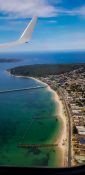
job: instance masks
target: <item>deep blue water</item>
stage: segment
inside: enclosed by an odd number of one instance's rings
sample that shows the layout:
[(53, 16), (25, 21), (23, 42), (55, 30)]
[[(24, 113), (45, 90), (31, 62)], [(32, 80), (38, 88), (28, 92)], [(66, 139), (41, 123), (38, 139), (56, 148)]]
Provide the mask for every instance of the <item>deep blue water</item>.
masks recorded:
[[(27, 53), (21, 52), (23, 53), (0, 53), (0, 58), (18, 58), (22, 59), (21, 63), (17, 63), (20, 64), (40, 64), (47, 63), (45, 64), (50, 63), (48, 64), (52, 63), (61, 64), (70, 63), (68, 64), (75, 63), (85, 63), (85, 52), (69, 52), (53, 53), (52, 52), (46, 53), (48, 52), (44, 53)], [(24, 59), (24, 63), (23, 61)]]

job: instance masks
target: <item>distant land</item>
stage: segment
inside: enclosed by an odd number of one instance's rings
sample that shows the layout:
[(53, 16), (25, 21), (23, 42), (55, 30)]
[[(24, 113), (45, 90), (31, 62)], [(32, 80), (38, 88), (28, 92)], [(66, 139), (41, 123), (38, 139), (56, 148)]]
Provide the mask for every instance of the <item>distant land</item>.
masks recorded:
[(4, 63), (11, 62), (18, 62), (22, 60), (20, 59), (12, 58), (8, 59), (10, 58), (0, 58), (0, 63)]
[(83, 64), (45, 64), (29, 65), (16, 67), (8, 70), (11, 74), (16, 75), (28, 76), (31, 77), (31, 76), (36, 77), (40, 77), (44, 76), (42, 77), (47, 77), (47, 75), (56, 75), (61, 74), (67, 72), (69, 72), (75, 69), (77, 69), (81, 67), (83, 67), (85, 70), (85, 63)]

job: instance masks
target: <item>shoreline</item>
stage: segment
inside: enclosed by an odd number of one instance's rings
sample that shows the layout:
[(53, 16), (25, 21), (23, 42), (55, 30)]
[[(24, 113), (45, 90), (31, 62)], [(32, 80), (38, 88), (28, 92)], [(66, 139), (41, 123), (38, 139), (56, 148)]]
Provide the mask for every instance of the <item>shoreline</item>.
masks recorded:
[(56, 109), (55, 114), (57, 114), (58, 118), (59, 119), (61, 123), (60, 130), (61, 130), (57, 136), (55, 143), (56, 144), (58, 144), (57, 150), (58, 148), (60, 149), (59, 156), (60, 157), (62, 157), (62, 162), (61, 160), (59, 164), (61, 165), (58, 167), (63, 167), (67, 166), (65, 164), (66, 154), (65, 156), (66, 152), (66, 143), (64, 144), (65, 139), (66, 141), (66, 117), (64, 113), (64, 108), (65, 108), (63, 104), (61, 99), (60, 98), (60, 97), (56, 91), (51, 88), (48, 84), (38, 79), (38, 76), (37, 78), (31, 77), (20, 76), (14, 75), (7, 71), (5, 72), (7, 73), (11, 76), (18, 77), (16, 78), (21, 78), (32, 79), (38, 82), (48, 86), (47, 89), (49, 92), (50, 90), (53, 95), (53, 98), (56, 103), (58, 106), (57, 111)]
[(63, 167), (65, 167), (65, 159), (66, 157), (65, 152), (66, 148), (66, 144), (64, 145), (63, 146), (63, 142), (66, 141), (66, 128), (67, 130), (66, 125), (66, 117), (64, 113), (64, 107), (62, 101), (61, 99), (60, 101), (60, 98), (57, 92), (51, 88), (48, 84), (38, 79), (33, 77), (28, 77), (35, 80), (48, 86), (47, 88), (49, 92), (50, 91), (51, 91), (53, 95), (53, 99), (54, 99), (58, 106), (58, 108), (55, 113), (57, 113), (58, 117), (58, 121), (59, 119), (61, 123), (61, 131), (60, 131), (56, 140), (55, 143), (56, 145), (58, 142), (58, 146), (60, 149), (62, 158), (62, 162), (60, 166)]

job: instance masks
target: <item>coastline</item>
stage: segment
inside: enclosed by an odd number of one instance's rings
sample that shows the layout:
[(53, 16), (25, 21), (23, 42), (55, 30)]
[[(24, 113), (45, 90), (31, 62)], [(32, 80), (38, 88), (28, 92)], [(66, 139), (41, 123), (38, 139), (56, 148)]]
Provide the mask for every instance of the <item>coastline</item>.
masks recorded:
[(40, 80), (39, 80), (38, 76), (37, 78), (26, 76), (28, 77), (22, 76), (12, 75), (10, 72), (6, 71), (10, 76), (13, 76), (19, 78), (27, 78), (32, 79), (36, 81), (45, 85), (47, 85), (47, 89), (49, 92), (50, 90), (53, 95), (53, 98), (57, 105), (58, 105), (58, 109), (54, 112), (57, 114), (58, 118), (58, 119), (61, 123), (61, 128), (59, 134), (58, 134), (56, 139), (55, 144), (59, 144), (58, 145), (57, 149), (59, 149), (59, 157), (62, 157), (62, 160), (59, 161), (59, 167), (65, 167), (66, 165), (66, 161), (65, 163), (66, 159), (66, 148), (67, 150), (66, 145), (66, 128), (67, 130), (66, 125), (66, 117), (64, 113), (64, 107), (61, 99), (60, 98), (60, 97), (57, 92), (58, 91), (53, 90), (48, 84)]
[(65, 167), (66, 165), (65, 166), (66, 152), (66, 142), (64, 145), (64, 141), (66, 141), (66, 129), (67, 131), (66, 124), (66, 117), (64, 113), (64, 107), (62, 102), (57, 92), (58, 91), (55, 91), (46, 83), (36, 78), (32, 77), (27, 77), (33, 79), (37, 81), (46, 85), (48, 85), (47, 89), (52, 92), (53, 96), (53, 98), (57, 104), (58, 106), (58, 110), (57, 108), (56, 112), (58, 116), (58, 120), (60, 120), (61, 124), (61, 130), (55, 142), (56, 145), (58, 142), (58, 146), (60, 150), (59, 154), (62, 158), (62, 160), (60, 164), (60, 167)]

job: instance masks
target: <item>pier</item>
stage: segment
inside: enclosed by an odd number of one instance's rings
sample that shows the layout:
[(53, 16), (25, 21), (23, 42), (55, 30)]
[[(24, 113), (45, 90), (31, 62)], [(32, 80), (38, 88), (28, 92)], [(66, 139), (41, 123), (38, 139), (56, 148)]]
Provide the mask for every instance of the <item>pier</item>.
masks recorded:
[(17, 147), (22, 148), (40, 148), (53, 147), (57, 147), (59, 145), (57, 144), (18, 144)]
[(48, 120), (46, 119), (50, 120), (54, 119), (58, 120), (57, 117), (58, 116), (55, 116), (51, 117), (33, 117), (34, 120)]
[(26, 88), (13, 89), (8, 90), (0, 91), (0, 93), (4, 93), (15, 92), (20, 91), (33, 90), (37, 89), (46, 88), (48, 86), (46, 85), (44, 86), (39, 86)]

